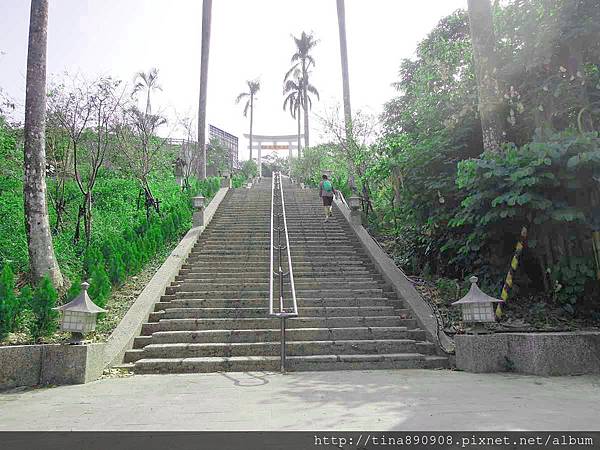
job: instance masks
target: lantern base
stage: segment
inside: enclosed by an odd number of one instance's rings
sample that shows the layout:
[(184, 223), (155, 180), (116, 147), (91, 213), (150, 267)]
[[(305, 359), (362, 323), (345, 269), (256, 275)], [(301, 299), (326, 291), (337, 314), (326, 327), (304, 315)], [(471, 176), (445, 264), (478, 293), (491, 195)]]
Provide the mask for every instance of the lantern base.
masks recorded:
[(69, 341), (69, 345), (80, 345), (83, 343), (84, 335), (83, 333), (79, 332), (71, 332), (71, 337)]

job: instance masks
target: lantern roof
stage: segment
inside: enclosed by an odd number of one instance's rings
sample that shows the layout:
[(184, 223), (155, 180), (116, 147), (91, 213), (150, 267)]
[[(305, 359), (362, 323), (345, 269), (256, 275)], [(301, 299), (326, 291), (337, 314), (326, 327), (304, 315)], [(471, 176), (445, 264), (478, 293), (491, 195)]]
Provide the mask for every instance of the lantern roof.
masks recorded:
[(78, 296), (70, 302), (64, 305), (58, 307), (53, 309), (61, 311), (67, 311), (89, 313), (103, 313), (108, 311), (99, 307), (92, 301), (87, 293), (87, 291), (90, 285), (86, 282), (81, 283), (82, 291)]
[(453, 305), (468, 304), (479, 303), (504, 303), (503, 300), (494, 298), (488, 295), (481, 291), (477, 284), (478, 278), (474, 276), (470, 277), (471, 287), (468, 293), (461, 299), (451, 304)]

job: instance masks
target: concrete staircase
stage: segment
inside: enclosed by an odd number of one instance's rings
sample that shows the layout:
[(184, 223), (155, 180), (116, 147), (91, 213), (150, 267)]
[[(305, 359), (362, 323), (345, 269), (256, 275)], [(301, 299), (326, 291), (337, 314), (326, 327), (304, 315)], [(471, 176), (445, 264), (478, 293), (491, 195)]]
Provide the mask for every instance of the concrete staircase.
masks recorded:
[[(279, 320), (268, 316), (270, 218), (271, 179), (265, 179), (251, 189), (231, 190), (196, 245), (176, 280), (161, 299), (130, 351), (126, 353), (124, 363), (132, 363), (135, 373), (175, 373), (229, 371), (274, 371), (279, 369)], [(313, 190), (303, 190), (284, 182), (288, 226), (299, 313), (299, 317), (288, 319), (287, 348), (289, 370), (319, 370), (448, 367), (447, 358), (435, 356), (435, 346), (428, 342), (402, 301), (389, 289), (371, 265), (344, 219), (338, 214), (325, 223), (318, 193)]]

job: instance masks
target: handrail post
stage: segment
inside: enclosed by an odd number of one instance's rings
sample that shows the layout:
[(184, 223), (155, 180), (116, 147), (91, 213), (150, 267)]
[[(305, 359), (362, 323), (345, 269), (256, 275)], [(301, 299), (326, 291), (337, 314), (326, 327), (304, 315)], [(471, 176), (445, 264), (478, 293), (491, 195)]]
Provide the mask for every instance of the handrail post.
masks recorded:
[(280, 370), (282, 374), (286, 372), (286, 363), (285, 365), (286, 359), (286, 317), (282, 315), (281, 320), (281, 334), (280, 338), (281, 348), (280, 353), (281, 357), (280, 366)]

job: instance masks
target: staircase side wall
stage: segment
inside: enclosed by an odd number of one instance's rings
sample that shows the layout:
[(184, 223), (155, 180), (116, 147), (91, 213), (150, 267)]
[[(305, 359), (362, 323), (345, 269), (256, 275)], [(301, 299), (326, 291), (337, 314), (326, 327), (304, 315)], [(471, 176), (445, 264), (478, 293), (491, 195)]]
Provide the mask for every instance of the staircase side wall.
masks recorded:
[(224, 199), (229, 189), (225, 187), (220, 189), (206, 208), (204, 213), (205, 225), (191, 228), (158, 270), (141, 293), (109, 338), (105, 346), (104, 367), (122, 363), (125, 352), (132, 348), (134, 338), (140, 335), (142, 324), (147, 321), (149, 314), (153, 311), (155, 303), (159, 301), (166, 289), (174, 280), (200, 236), (212, 219), (219, 206)]
[[(420, 327), (425, 331), (428, 339), (432, 342), (437, 343), (437, 322), (429, 307), (400, 268), (398, 268), (392, 259), (377, 244), (362, 225), (354, 223), (351, 219), (349, 210), (336, 199), (335, 202), (337, 211), (345, 218), (349, 227), (354, 233), (358, 239), (362, 247), (379, 273), (383, 276), (385, 281), (391, 286), (401, 299), (403, 299), (411, 310)], [(449, 350), (454, 348), (454, 344), (446, 334), (441, 331), (440, 340), (442, 345)], [(440, 348), (438, 353), (443, 354)]]

